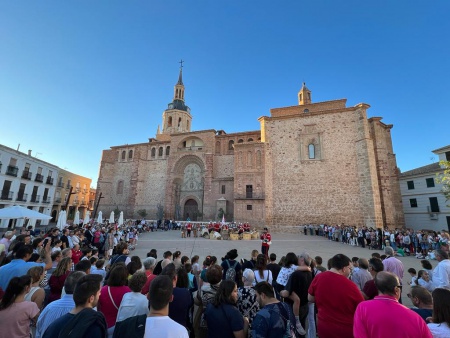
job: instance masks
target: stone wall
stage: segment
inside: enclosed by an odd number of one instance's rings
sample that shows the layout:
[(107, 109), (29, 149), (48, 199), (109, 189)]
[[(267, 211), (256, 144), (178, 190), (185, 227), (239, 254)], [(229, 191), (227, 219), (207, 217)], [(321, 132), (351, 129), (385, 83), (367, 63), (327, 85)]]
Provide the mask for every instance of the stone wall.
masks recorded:
[[(342, 223), (358, 225), (381, 225), (376, 212), (377, 202), (373, 192), (373, 180), (376, 184), (376, 173), (368, 162), (370, 155), (369, 143), (364, 136), (368, 137), (367, 120), (364, 112), (351, 107), (329, 114), (304, 114), (296, 116), (264, 119), (266, 148), (265, 163), (266, 181), (266, 224), (271, 225), (294, 225), (308, 223)], [(320, 157), (316, 159), (308, 159), (302, 146), (309, 142), (314, 143), (320, 150)]]

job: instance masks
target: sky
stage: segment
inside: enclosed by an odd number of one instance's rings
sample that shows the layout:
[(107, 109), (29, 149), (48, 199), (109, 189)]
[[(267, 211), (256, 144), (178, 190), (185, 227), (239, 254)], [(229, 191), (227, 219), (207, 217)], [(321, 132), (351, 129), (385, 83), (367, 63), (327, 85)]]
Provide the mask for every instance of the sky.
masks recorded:
[(447, 100), (450, 88), (450, 2), (445, 0), (429, 2), (412, 0), (382, 1), (340, 1), (192, 0), (153, 0), (39, 1), (0, 1), (0, 144), (26, 152), (31, 149), (34, 156), (77, 174), (91, 178), (96, 187), (102, 151), (112, 146), (148, 142), (162, 122), (162, 114), (173, 97), (173, 88), (178, 79), (179, 61), (184, 60), (183, 79), (185, 87), (185, 100), (193, 115), (192, 130), (223, 129), (228, 133), (261, 129), (257, 118), (270, 115), (270, 109), (295, 105), (303, 81), (311, 91), (313, 102), (347, 98), (347, 107), (363, 102), (369, 104), (368, 117), (381, 116), (384, 123), (395, 125), (391, 131), (398, 166), (402, 172), (435, 162), (439, 159), (430, 151), (450, 144), (450, 112)]

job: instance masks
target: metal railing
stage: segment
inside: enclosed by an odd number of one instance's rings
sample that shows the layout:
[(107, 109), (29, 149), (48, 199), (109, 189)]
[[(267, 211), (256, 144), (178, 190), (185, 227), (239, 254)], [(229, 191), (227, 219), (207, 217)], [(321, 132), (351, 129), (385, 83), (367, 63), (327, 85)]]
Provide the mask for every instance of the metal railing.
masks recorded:
[(252, 192), (254, 193), (236, 194), (235, 193), (234, 198), (237, 199), (264, 199), (265, 197), (263, 193), (258, 193)]
[(10, 164), (7, 168), (6, 173), (6, 175), (14, 176), (17, 177), (18, 171), (18, 167), (16, 166), (10, 166)]
[(48, 176), (46, 180), (46, 184), (51, 185), (53, 185), (54, 180), (53, 179), (51, 176)]
[(36, 182), (40, 182), (42, 183), (44, 178), (43, 175), (39, 174), (36, 174), (35, 180)]
[(61, 198), (55, 198), (55, 203), (61, 203)]
[(24, 170), (22, 174), (21, 178), (29, 180), (31, 180), (32, 176), (32, 173), (28, 170)]
[(31, 201), (29, 202), (35, 203), (39, 203), (40, 201), (40, 195), (32, 195), (31, 197)]
[(49, 197), (45, 198), (43, 198), (42, 202), (47, 204), (51, 203), (51, 198)]
[(20, 191), (17, 196), (16, 202), (17, 201), (26, 202), (28, 199), (28, 194), (22, 193), (24, 192), (20, 193)]
[(12, 191), (2, 190), (0, 195), (0, 199), (3, 200), (11, 200), (13, 199), (13, 195), (14, 193)]

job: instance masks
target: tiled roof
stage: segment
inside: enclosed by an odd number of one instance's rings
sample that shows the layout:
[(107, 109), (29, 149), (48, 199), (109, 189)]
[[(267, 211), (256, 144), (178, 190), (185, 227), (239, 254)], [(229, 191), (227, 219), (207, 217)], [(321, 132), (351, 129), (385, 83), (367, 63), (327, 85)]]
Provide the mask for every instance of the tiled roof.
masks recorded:
[(435, 173), (438, 171), (442, 170), (438, 162), (428, 165), (424, 166), (414, 169), (404, 172), (400, 174), (400, 177), (404, 177), (418, 175), (430, 173)]

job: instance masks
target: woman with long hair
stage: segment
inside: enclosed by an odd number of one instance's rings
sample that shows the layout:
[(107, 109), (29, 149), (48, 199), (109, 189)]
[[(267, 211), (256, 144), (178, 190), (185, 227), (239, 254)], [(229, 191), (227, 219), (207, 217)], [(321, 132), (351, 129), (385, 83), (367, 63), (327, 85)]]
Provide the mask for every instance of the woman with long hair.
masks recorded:
[[(45, 270), (42, 266), (38, 266), (28, 269), (27, 275), (31, 277), (32, 281), (31, 282), (31, 287), (29, 291), (25, 296), (24, 300), (33, 302), (37, 305), (39, 310), (42, 310), (44, 302), (45, 296), (45, 291), (40, 285), (46, 275)], [(31, 330), (33, 338), (35, 336), (36, 328), (36, 323), (32, 321), (30, 325), (31, 326)]]
[(114, 265), (111, 270), (106, 285), (102, 287), (97, 307), (98, 311), (102, 312), (106, 319), (108, 330), (108, 336), (112, 337), (119, 308), (123, 297), (127, 292), (131, 292), (131, 289), (127, 286), (128, 278), (128, 272), (127, 268), (123, 262), (119, 262)]
[(450, 290), (441, 288), (437, 288), (432, 292), (433, 304), (433, 313), (431, 321), (428, 326), (434, 338), (441, 338), (450, 337)]
[(20, 277), (13, 277), (10, 281), (0, 302), (0, 330), (2, 337), (21, 338), (30, 338), (30, 321), (36, 322), (40, 312), (38, 306), (33, 302), (25, 301), (25, 296), (31, 288), (32, 277), (25, 275)]
[(244, 318), (236, 306), (238, 298), (237, 284), (231, 280), (222, 281), (212, 302), (206, 307), (205, 316), (208, 326), (208, 337), (212, 338), (218, 336), (218, 331), (220, 331), (220, 337), (241, 338), (247, 337), (248, 331), (248, 318)]
[(65, 281), (70, 272), (72, 264), (72, 260), (68, 257), (64, 257), (58, 264), (55, 270), (52, 274), (50, 278), (48, 283), (50, 287), (50, 293), (48, 299), (48, 303), (50, 303), (61, 298), (62, 289), (63, 289)]
[(266, 281), (270, 284), (272, 285), (272, 279), (273, 279), (271, 271), (267, 269), (267, 260), (265, 255), (261, 254), (259, 254), (256, 259), (255, 268), (255, 277), (253, 286), (262, 281)]

